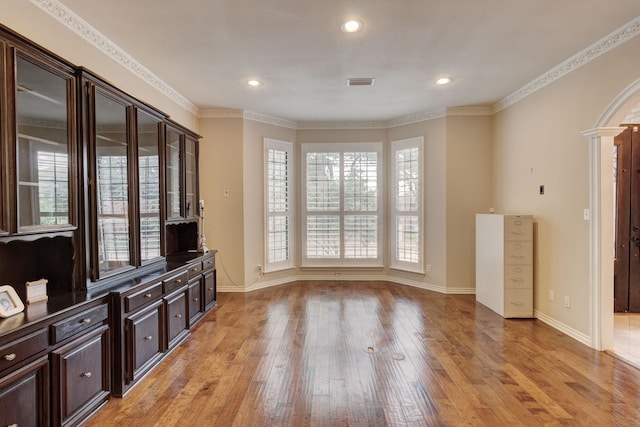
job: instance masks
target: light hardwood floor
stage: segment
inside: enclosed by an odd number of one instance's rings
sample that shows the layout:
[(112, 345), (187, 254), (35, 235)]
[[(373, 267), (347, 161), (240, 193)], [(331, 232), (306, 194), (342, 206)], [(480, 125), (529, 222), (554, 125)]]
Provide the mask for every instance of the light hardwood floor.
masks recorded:
[(617, 356), (627, 361), (640, 369), (640, 313), (616, 313), (614, 316), (614, 351)]
[(190, 338), (123, 399), (113, 399), (85, 424), (89, 426), (163, 425), (210, 426), (392, 426), (486, 425), (491, 426), (586, 425), (638, 425), (640, 418), (640, 371), (607, 354), (594, 351), (537, 320), (506, 320), (476, 302), (473, 295), (446, 295), (390, 283), (302, 282), (244, 294), (219, 294), (219, 306), (196, 327)]

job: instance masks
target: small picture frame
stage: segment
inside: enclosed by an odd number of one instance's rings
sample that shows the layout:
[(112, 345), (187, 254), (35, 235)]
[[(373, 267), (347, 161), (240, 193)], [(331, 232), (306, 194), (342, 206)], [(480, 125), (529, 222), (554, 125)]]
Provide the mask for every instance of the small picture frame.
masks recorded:
[(21, 312), (24, 310), (24, 305), (15, 291), (10, 285), (2, 285), (0, 288), (0, 318), (6, 318)]

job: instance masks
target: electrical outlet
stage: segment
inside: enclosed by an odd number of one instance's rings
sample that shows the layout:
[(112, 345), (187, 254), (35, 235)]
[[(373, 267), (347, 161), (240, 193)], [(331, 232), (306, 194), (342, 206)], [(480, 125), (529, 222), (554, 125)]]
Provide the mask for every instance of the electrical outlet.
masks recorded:
[(262, 265), (257, 265), (257, 271), (260, 275), (263, 272)]
[(571, 301), (570, 297), (566, 296), (564, 298), (564, 307), (568, 309), (571, 308)]
[(555, 298), (554, 291), (552, 290), (550, 290), (548, 294), (548, 297), (549, 301), (554, 301), (554, 296)]

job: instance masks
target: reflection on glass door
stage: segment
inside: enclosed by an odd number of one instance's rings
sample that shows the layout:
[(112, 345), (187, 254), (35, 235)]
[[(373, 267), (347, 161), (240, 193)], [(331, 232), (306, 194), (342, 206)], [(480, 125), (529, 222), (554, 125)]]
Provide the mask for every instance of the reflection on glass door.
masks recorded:
[(142, 262), (161, 256), (160, 187), (159, 140), (158, 122), (138, 110), (137, 116), (138, 134), (138, 165), (139, 187), (140, 219), (140, 253)]
[(69, 129), (67, 98), (71, 77), (57, 74), (17, 54), (16, 59), (16, 106), (18, 141), (16, 154), (17, 158), (17, 179), (18, 231), (25, 231), (37, 228), (49, 228), (55, 226), (66, 226), (70, 224), (69, 203)]
[(131, 264), (131, 241), (129, 221), (128, 145), (127, 130), (127, 111), (125, 106), (96, 91), (95, 100), (95, 126), (96, 178), (97, 182), (96, 191), (97, 213), (97, 249), (99, 273), (102, 275)]

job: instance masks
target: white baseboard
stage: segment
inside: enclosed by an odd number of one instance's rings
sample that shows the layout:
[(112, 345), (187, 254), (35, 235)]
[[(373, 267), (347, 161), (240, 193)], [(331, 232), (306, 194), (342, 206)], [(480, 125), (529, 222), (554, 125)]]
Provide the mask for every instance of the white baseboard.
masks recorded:
[(534, 309), (534, 317), (565, 334), (586, 345), (592, 348), (592, 341), (591, 337), (566, 325), (543, 313)]
[(394, 276), (370, 274), (368, 275), (347, 275), (331, 276), (319, 274), (317, 275), (299, 275), (270, 280), (265, 280), (253, 283), (241, 288), (231, 285), (218, 285), (218, 292), (248, 292), (282, 285), (298, 281), (380, 281), (400, 284), (445, 294), (475, 294), (475, 288), (447, 288), (444, 286), (431, 284), (427, 282), (423, 282)]

